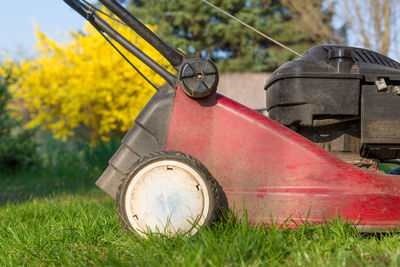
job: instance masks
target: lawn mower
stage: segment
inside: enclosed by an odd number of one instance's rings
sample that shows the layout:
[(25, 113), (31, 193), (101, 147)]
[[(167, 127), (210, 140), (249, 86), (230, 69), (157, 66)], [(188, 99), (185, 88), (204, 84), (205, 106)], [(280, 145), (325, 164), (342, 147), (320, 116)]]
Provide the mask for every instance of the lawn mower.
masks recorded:
[[(179, 73), (174, 75), (154, 61), (117, 32), (99, 16), (94, 8), (83, 0), (63, 0), (89, 21), (102, 35), (117, 42), (166, 80), (166, 85), (155, 94), (137, 117), (133, 126), (124, 137), (118, 150), (109, 161), (109, 165), (95, 184), (116, 200), (117, 213), (124, 230), (142, 235), (150, 231), (174, 235), (179, 233), (193, 235), (197, 233), (199, 228), (211, 225), (227, 209), (234, 210), (239, 218), (244, 214), (251, 223), (267, 225), (272, 222), (294, 227), (304, 223), (322, 223), (336, 217), (351, 221), (363, 232), (397, 231), (400, 227), (400, 177), (377, 171), (376, 163), (400, 158), (400, 142), (400, 64), (390, 58), (366, 49), (336, 45), (321, 45), (313, 47), (298, 59), (284, 64), (271, 75), (266, 84), (268, 117), (217, 93), (219, 75), (216, 65), (207, 58), (191, 58), (162, 40), (115, 0), (98, 0), (109, 10), (162, 54)], [(345, 133), (360, 140), (360, 159), (350, 164), (323, 149), (319, 144), (334, 140)]]

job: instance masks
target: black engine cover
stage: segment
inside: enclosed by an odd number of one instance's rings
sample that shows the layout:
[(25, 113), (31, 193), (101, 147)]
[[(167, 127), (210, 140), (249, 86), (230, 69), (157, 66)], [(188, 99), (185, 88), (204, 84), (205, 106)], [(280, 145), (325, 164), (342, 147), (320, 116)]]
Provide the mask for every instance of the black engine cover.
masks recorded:
[(283, 65), (271, 75), (265, 87), (267, 91), (267, 109), (271, 118), (284, 125), (290, 127), (314, 142), (321, 142), (330, 141), (345, 133), (361, 138), (362, 148), (361, 152), (362, 156), (384, 159), (400, 157), (397, 153), (400, 146), (400, 63), (373, 51), (353, 47), (330, 45), (321, 45), (312, 48), (303, 55), (299, 60), (288, 62)]

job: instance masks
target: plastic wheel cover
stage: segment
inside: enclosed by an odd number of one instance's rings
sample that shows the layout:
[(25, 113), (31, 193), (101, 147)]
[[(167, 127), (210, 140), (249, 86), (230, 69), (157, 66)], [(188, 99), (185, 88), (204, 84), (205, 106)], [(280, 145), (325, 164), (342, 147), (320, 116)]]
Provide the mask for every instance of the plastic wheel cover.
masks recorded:
[(209, 195), (206, 185), (198, 172), (188, 165), (184, 163), (173, 160), (161, 160), (149, 164), (137, 172), (131, 179), (126, 191), (125, 198), (126, 215), (130, 223), (136, 231), (142, 234), (149, 231), (154, 232), (160, 232), (170, 235), (190, 232), (193, 236), (197, 231), (196, 225), (202, 225), (206, 219), (209, 209)]

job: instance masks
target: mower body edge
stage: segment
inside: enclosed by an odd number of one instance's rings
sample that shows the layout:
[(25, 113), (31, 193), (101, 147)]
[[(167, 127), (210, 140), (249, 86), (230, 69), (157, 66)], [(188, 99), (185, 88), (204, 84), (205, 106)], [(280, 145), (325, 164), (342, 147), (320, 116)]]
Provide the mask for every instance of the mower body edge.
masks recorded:
[(131, 165), (141, 157), (157, 151), (163, 150), (166, 142), (168, 129), (175, 96), (175, 92), (170, 92), (164, 93), (160, 91), (155, 94), (137, 117), (133, 126), (124, 137), (119, 148), (109, 161), (109, 165), (97, 181), (96, 185), (104, 191), (115, 200), (118, 188), (122, 180), (130, 171)]

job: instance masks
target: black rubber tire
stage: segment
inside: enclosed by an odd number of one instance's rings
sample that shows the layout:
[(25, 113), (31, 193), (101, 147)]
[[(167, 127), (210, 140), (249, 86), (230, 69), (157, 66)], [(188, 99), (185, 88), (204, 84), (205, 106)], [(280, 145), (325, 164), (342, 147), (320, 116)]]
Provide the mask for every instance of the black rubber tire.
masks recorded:
[(130, 223), (127, 217), (125, 203), (125, 196), (128, 185), (129, 185), (136, 173), (149, 164), (157, 161), (166, 160), (173, 160), (184, 163), (188, 165), (199, 173), (205, 184), (209, 193), (209, 211), (203, 224), (197, 227), (210, 227), (215, 221), (219, 219), (223, 211), (227, 209), (227, 202), (226, 197), (221, 187), (215, 178), (214, 179), (205, 166), (198, 160), (191, 156), (181, 152), (175, 151), (160, 151), (148, 155), (141, 158), (132, 165), (128, 174), (125, 179), (122, 180), (117, 192), (116, 205), (117, 216), (122, 227), (126, 232), (133, 234), (138, 234)]

